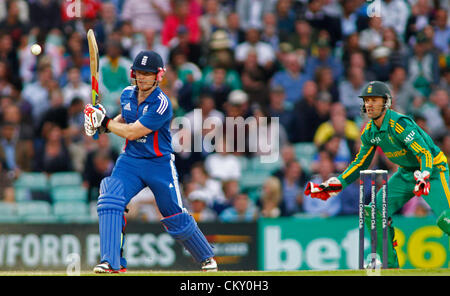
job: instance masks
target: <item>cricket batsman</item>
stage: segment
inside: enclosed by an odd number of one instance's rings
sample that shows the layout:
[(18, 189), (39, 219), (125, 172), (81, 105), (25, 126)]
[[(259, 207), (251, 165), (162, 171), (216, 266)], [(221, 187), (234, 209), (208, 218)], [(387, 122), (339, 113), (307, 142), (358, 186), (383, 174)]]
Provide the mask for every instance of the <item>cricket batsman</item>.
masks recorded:
[(161, 221), (168, 233), (186, 249), (201, 266), (203, 271), (217, 271), (217, 266), (212, 248), (201, 231), (193, 218), (183, 206), (178, 181), (169, 129), (173, 113), (171, 102), (159, 87), (158, 83), (162, 81), (165, 70), (161, 56), (153, 51), (142, 51), (136, 57), (130, 70), (133, 85), (125, 88), (120, 96), (121, 114), (112, 119), (107, 116), (106, 111), (102, 105), (93, 106), (89, 104), (85, 106), (85, 131), (87, 135), (92, 136), (97, 132), (111, 132), (126, 139), (124, 151), (120, 155), (110, 176), (103, 179), (100, 186), (100, 195), (98, 199), (97, 208), (99, 219), (99, 227), (101, 262), (94, 269), (94, 273), (108, 273), (126, 271), (126, 260), (122, 256), (121, 251), (123, 243), (122, 232), (124, 225), (124, 212), (131, 199), (147, 185), (154, 193), (157, 205), (163, 217)]
[[(370, 120), (366, 125), (361, 134), (361, 146), (359, 152), (353, 161), (344, 172), (337, 177), (333, 177), (320, 184), (308, 183), (305, 190), (305, 194), (324, 200), (336, 195), (344, 188), (359, 178), (359, 172), (368, 168), (378, 146), (391, 161), (399, 166), (397, 170), (388, 181), (389, 195), (388, 213), (393, 214), (414, 196), (422, 196), (437, 216), (437, 225), (445, 234), (450, 235), (450, 205), (449, 170), (446, 156), (433, 142), (429, 135), (424, 132), (410, 117), (396, 112), (390, 109), (392, 101), (391, 92), (384, 82), (372, 81), (366, 85), (359, 97), (363, 99), (362, 112), (367, 114)], [(399, 268), (397, 255), (395, 249), (394, 232), (391, 216), (388, 220), (388, 268)], [(377, 229), (377, 253), (381, 258), (382, 250), (382, 231)], [(371, 207), (365, 205), (366, 226), (370, 227)], [(382, 194), (380, 190), (376, 197), (376, 208), (381, 210)], [(381, 229), (381, 214), (377, 209), (377, 227)]]

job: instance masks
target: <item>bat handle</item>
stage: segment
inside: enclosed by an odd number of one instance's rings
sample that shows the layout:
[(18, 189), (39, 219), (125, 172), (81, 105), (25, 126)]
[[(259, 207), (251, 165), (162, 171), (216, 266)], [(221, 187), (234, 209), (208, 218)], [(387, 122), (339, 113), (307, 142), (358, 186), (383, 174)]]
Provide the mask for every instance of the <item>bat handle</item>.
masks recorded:
[[(98, 140), (99, 136), (98, 129), (93, 136), (93, 138), (94, 140)], [(98, 107), (98, 105), (95, 105), (95, 107)]]

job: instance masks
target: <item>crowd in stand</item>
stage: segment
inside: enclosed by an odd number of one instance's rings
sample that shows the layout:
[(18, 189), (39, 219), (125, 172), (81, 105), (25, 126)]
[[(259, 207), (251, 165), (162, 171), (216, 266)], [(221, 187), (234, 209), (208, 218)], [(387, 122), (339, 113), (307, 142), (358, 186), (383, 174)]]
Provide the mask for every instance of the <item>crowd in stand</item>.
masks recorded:
[[(163, 57), (167, 71), (160, 86), (172, 101), (175, 117), (184, 117), (194, 124), (196, 111), (200, 111), (203, 121), (213, 116), (225, 124), (225, 118), (250, 117), (279, 118), (279, 131), (270, 138), (279, 142), (280, 168), (265, 179), (256, 197), (241, 189), (242, 159), (252, 159), (263, 152), (259, 152), (176, 152), (176, 164), (186, 205), (198, 221), (252, 221), (258, 218), (307, 215), (324, 217), (357, 214), (358, 188), (351, 186), (326, 203), (303, 195), (304, 184), (311, 179), (319, 183), (331, 175), (340, 173), (351, 162), (358, 150), (360, 132), (367, 119), (361, 115), (361, 101), (358, 97), (367, 81), (376, 80), (387, 82), (393, 94), (393, 109), (413, 117), (450, 158), (450, 3), (446, 0), (294, 0), (80, 0), (68, 1), (46, 0), (4, 0), (0, 5), (0, 200), (15, 202), (13, 182), (24, 172), (43, 172), (47, 174), (73, 170), (82, 174), (85, 188), (97, 188), (102, 178), (109, 175), (125, 141), (111, 134), (102, 134), (97, 142), (84, 134), (84, 107), (91, 99), (89, 55), (86, 37), (87, 28), (94, 28), (100, 52), (100, 91), (103, 104), (110, 117), (120, 113), (119, 99), (122, 90), (130, 84), (129, 70), (133, 59), (143, 49), (155, 50)], [(145, 190), (132, 201), (130, 216), (147, 221), (159, 219), (151, 192)], [(310, 169), (303, 168), (294, 147), (300, 143), (314, 143), (317, 151)], [(405, 215), (427, 215), (429, 211), (420, 200), (415, 199), (403, 209)], [(396, 167), (379, 153), (372, 165), (395, 172)], [(30, 47), (35, 43), (42, 45), (43, 53), (38, 56), (31, 54)], [(199, 124), (200, 130), (189, 131), (204, 136), (211, 131)], [(228, 146), (227, 139), (218, 139), (221, 145)], [(98, 197), (91, 194), (90, 201)]]

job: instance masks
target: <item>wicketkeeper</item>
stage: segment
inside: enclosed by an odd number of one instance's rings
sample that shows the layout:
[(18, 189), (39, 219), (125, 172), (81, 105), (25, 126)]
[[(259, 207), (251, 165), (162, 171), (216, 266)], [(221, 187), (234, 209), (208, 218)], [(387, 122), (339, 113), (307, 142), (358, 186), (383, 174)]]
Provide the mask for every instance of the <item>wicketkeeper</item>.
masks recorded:
[(164, 217), (161, 221), (169, 234), (184, 246), (201, 266), (204, 271), (217, 271), (217, 266), (212, 248), (192, 217), (183, 206), (178, 181), (171, 141), (170, 125), (173, 114), (171, 101), (158, 86), (163, 77), (165, 70), (162, 59), (155, 51), (142, 51), (136, 57), (131, 68), (131, 77), (134, 85), (124, 89), (120, 97), (121, 109), (121, 114), (112, 119), (106, 115), (106, 111), (101, 105), (95, 106), (88, 104), (85, 108), (85, 130), (87, 135), (92, 136), (97, 132), (111, 132), (126, 139), (126, 144), (123, 152), (118, 159), (110, 177), (104, 178), (101, 183), (97, 207), (99, 219), (99, 226), (101, 261), (93, 270), (97, 273), (105, 273), (122, 271), (126, 270), (126, 260), (121, 256), (123, 217), (126, 206), (132, 198), (146, 186), (150, 188), (154, 194), (159, 210)]
[[(391, 161), (399, 166), (397, 170), (388, 181), (389, 194), (388, 213), (393, 214), (414, 196), (422, 196), (437, 216), (437, 224), (444, 233), (450, 235), (450, 205), (449, 170), (446, 156), (433, 142), (429, 135), (422, 130), (411, 118), (390, 109), (392, 101), (391, 92), (384, 82), (372, 81), (366, 85), (360, 96), (363, 100), (362, 112), (367, 114), (370, 120), (366, 125), (361, 134), (361, 147), (355, 159), (341, 175), (329, 179), (321, 184), (308, 183), (304, 193), (324, 200), (336, 195), (344, 188), (359, 178), (359, 172), (368, 168), (378, 146)], [(399, 268), (398, 260), (395, 249), (394, 232), (392, 225), (392, 218), (389, 216), (388, 229), (388, 268)], [(381, 259), (382, 249), (381, 213), (377, 210), (377, 252)], [(371, 207), (365, 205), (366, 226), (370, 227)], [(380, 190), (376, 197), (376, 208), (381, 210), (382, 194)]]

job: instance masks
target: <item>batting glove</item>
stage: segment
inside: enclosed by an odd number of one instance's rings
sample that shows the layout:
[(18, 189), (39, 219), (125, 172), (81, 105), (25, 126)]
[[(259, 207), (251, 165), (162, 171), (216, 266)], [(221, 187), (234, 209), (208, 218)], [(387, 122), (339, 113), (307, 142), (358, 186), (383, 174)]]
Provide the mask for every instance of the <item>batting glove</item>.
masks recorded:
[(308, 182), (304, 192), (305, 195), (309, 195), (313, 198), (318, 198), (326, 201), (329, 198), (338, 194), (342, 189), (343, 188), (341, 182), (336, 177), (332, 177), (326, 181), (320, 184), (320, 185), (312, 182)]
[(84, 127), (85, 127), (85, 131), (86, 135), (91, 137), (96, 133), (96, 129), (94, 128), (93, 127), (90, 123), (85, 120)]
[(100, 104), (96, 106), (92, 106), (92, 104), (87, 104), (85, 107), (84, 111), (85, 117), (85, 124), (86, 122), (95, 129), (97, 129), (101, 127), (102, 126), (106, 128), (107, 128), (107, 123), (108, 125), (110, 119), (111, 118), (107, 117), (105, 108)]
[(416, 182), (413, 193), (417, 196), (426, 195), (428, 195), (430, 190), (430, 181), (429, 183), (430, 174), (427, 170), (422, 172), (418, 170), (417, 169), (414, 173), (414, 177)]

